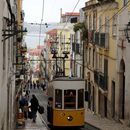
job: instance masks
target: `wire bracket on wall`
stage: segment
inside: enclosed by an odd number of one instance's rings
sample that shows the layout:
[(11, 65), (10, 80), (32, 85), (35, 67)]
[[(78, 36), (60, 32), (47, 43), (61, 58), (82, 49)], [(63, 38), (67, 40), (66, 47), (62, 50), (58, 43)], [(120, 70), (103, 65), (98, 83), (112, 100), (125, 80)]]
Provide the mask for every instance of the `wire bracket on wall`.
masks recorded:
[(5, 38), (1, 41), (7, 40), (7, 39), (20, 33), (27, 32), (27, 31), (26, 27), (24, 30), (14, 30), (16, 29), (12, 30), (8, 29), (2, 30), (3, 32), (2, 36)]

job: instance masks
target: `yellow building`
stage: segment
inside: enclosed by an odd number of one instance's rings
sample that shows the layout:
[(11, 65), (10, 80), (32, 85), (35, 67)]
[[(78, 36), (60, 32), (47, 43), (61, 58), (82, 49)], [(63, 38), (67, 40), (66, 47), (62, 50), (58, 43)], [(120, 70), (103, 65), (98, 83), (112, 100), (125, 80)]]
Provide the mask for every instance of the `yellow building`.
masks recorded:
[(58, 45), (58, 54), (60, 57), (64, 57), (67, 56), (67, 58), (65, 58), (65, 76), (70, 76), (71, 69), (70, 66), (70, 54), (71, 46), (70, 39), (72, 34), (74, 34), (73, 29), (73, 24), (69, 23), (68, 22), (66, 26), (65, 25), (66, 23), (62, 24), (64, 23), (60, 24), (58, 28), (57, 29), (57, 35), (58, 39), (57, 39), (59, 44)]
[(116, 69), (116, 27), (117, 19), (116, 15), (115, 15), (119, 8), (117, 2), (111, 0), (103, 1), (91, 0), (85, 3), (86, 6), (82, 9), (85, 11), (86, 20), (85, 18), (85, 25), (88, 31), (88, 36), (87, 38), (88, 40), (86, 44), (85, 57), (85, 77), (87, 81), (86, 91), (87, 90), (89, 94), (89, 96), (88, 107), (93, 111), (96, 113), (101, 115), (101, 116), (110, 118), (115, 116), (114, 109), (115, 111), (115, 101), (115, 97), (111, 94), (115, 95)]
[(65, 28), (64, 27), (66, 23), (59, 23), (55, 28), (47, 32), (46, 35), (45, 45), (47, 50), (47, 54), (46, 57), (47, 61), (48, 75), (50, 78), (51, 79), (56, 76), (69, 76), (70, 74), (70, 37), (71, 33), (75, 33), (73, 31), (73, 24), (67, 24)]
[(129, 88), (130, 84), (130, 74), (129, 70), (130, 66), (129, 51), (130, 53), (129, 46), (129, 41), (125, 34), (127, 25), (128, 27), (130, 20), (129, 10), (130, 12), (130, 1), (125, 0), (121, 1), (117, 0), (91, 0), (87, 2), (86, 1), (84, 9), (86, 18), (85, 21), (85, 25), (88, 32), (87, 42), (85, 44), (85, 78), (87, 82), (86, 89), (88, 92), (89, 97), (88, 104), (89, 109), (103, 117), (112, 118), (122, 122), (122, 123), (126, 125), (130, 125), (130, 94), (129, 96), (130, 90)]

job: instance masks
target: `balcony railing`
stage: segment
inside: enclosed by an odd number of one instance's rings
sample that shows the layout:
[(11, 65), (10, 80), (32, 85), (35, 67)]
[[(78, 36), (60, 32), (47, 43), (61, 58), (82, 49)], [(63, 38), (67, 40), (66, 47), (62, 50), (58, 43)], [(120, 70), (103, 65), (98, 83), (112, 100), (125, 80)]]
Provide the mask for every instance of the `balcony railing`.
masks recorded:
[(96, 32), (94, 35), (94, 43), (100, 47), (104, 48), (105, 49), (109, 49), (109, 37), (108, 33), (102, 33)]
[(105, 91), (106, 91), (108, 86), (107, 87), (108, 81), (108, 76), (106, 76), (102, 73), (100, 72), (94, 71), (94, 80), (97, 85)]

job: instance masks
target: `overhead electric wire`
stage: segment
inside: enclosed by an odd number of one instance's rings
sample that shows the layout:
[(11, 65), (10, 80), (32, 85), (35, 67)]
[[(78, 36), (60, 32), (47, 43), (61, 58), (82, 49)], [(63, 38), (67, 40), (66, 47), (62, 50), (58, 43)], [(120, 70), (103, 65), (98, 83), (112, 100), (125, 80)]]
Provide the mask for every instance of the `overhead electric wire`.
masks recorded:
[[(73, 14), (75, 10), (80, 1), (81, 0), (78, 0), (72, 11)], [(62, 30), (64, 30), (68, 22), (71, 17), (70, 15), (65, 23), (65, 25), (64, 25)], [(62, 31), (61, 32), (62, 34)]]
[(42, 16), (40, 25), (39, 38), (39, 44), (40, 46), (41, 37), (42, 25), (44, 13), (44, 0), (43, 0), (42, 9)]

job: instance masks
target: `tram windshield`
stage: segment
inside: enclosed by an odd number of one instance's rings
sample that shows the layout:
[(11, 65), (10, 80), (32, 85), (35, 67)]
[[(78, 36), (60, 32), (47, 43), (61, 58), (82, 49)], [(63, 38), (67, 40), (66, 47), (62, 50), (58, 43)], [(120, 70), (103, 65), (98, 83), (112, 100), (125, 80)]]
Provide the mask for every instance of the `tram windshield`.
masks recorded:
[(64, 90), (64, 109), (75, 109), (76, 107), (76, 90)]

